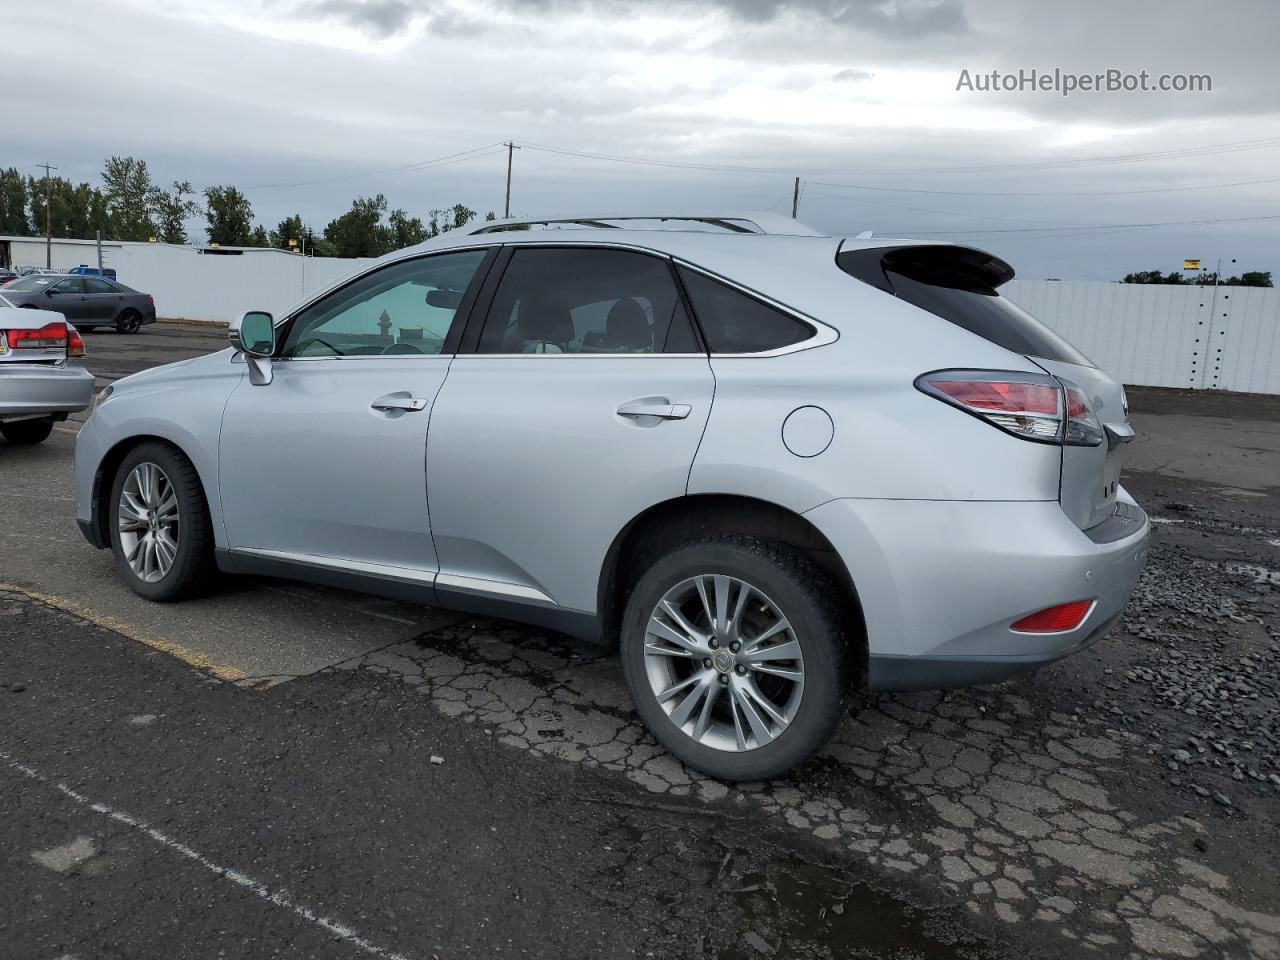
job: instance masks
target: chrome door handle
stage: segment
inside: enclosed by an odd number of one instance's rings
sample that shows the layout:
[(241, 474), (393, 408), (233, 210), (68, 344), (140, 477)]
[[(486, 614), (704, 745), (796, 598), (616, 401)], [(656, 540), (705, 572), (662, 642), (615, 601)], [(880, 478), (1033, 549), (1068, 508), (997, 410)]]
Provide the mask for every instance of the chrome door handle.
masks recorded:
[(406, 397), (383, 397), (373, 401), (370, 405), (372, 409), (383, 411), (420, 411), (426, 408), (428, 402), (423, 398)]
[(621, 405), (616, 411), (619, 416), (635, 419), (648, 416), (668, 420), (680, 420), (685, 419), (690, 415), (692, 408), (689, 404), (675, 404), (663, 402), (651, 403), (643, 401), (634, 401)]

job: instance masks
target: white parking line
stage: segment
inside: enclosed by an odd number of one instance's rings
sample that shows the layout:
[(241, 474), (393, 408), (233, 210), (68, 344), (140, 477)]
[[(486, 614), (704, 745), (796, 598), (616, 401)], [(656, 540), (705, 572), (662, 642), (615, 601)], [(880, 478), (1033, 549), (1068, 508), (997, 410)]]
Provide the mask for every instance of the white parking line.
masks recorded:
[(262, 900), (289, 911), (370, 955), (385, 960), (408, 960), (404, 956), (372, 943), (348, 925), (321, 915), (283, 890), (272, 891), (261, 883), (241, 872), (214, 862), (190, 846), (152, 827), (146, 822), (126, 812), (93, 801), (63, 784), (48, 778), (32, 767), (17, 760), (4, 751), (0, 751), (0, 759), (9, 767), (31, 780), (54, 788), (79, 805), (139, 831), (158, 843), (195, 862), (221, 878), (229, 881), (251, 892)]

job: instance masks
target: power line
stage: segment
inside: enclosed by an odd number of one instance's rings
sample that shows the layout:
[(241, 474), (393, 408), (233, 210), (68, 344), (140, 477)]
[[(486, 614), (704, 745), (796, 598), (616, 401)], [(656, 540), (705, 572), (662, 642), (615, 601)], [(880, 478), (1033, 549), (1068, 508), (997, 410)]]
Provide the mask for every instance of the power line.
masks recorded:
[(805, 182), (815, 185), (863, 191), (982, 197), (1048, 197), (1057, 196), (1068, 197), (1113, 196), (1193, 191), (1263, 184), (1280, 182), (1280, 176), (1222, 183), (1123, 190), (1095, 191), (1043, 191), (1021, 192), (993, 191), (952, 191), (834, 183), (811, 179)]
[(304, 181), (248, 186), (242, 189), (249, 190), (262, 190), (314, 185), (334, 182), (342, 180), (420, 169), (488, 156), (498, 152), (506, 145), (502, 143), (493, 143), (487, 145), (447, 156), (392, 167), (346, 174)]
[[(847, 168), (800, 168), (800, 173), (867, 173), (893, 175), (1023, 169), (1051, 169), (1065, 167), (1144, 162), (1214, 155), (1252, 150), (1280, 147), (1280, 136), (1256, 140), (1231, 142), (1150, 152), (1060, 159), (1048, 158), (1028, 161), (945, 167), (898, 167), (889, 169)], [(609, 154), (521, 141), (521, 145), (533, 150), (566, 156), (610, 162), (659, 167), (745, 173), (796, 173), (796, 167), (785, 168), (669, 160)]]
[[(1041, 220), (1031, 220), (1023, 218), (1014, 218), (960, 211), (941, 210), (932, 208), (925, 208), (862, 198), (854, 199), (825, 191), (817, 190), (818, 194), (861, 204), (869, 204), (874, 206), (935, 215), (961, 217), (998, 222), (1033, 224), (1044, 222)], [(818, 183), (818, 181), (804, 181), (806, 186)], [(1063, 227), (1072, 226), (1089, 226), (1064, 224)]]
[(1104, 232), (1180, 225), (1201, 225), (1280, 220), (1280, 214), (1242, 217), (1215, 218), (1112, 224), (1102, 224), (1071, 226), (1013, 228), (969, 230), (926, 231), (914, 230), (910, 231), (913, 236), (960, 235), (1021, 233)]

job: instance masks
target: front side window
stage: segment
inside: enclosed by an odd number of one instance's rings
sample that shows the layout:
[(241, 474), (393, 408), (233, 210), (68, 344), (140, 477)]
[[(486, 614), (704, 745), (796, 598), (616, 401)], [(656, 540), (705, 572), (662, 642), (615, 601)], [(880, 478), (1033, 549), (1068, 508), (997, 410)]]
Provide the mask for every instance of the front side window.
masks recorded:
[(667, 261), (632, 251), (585, 248), (528, 248), (515, 250), (496, 292), (477, 349), (480, 354), (620, 354), (687, 353), (699, 350)]
[(743, 354), (766, 352), (804, 341), (814, 335), (814, 328), (793, 317), (708, 276), (681, 266), (679, 270), (692, 306), (712, 353)]
[(56, 294), (79, 294), (83, 292), (83, 281), (79, 279), (65, 279), (56, 283), (52, 289)]
[(481, 248), (399, 262), (366, 275), (302, 311), (292, 322), (279, 354), (284, 358), (305, 358), (392, 355), (440, 355), (456, 313), (487, 251)]

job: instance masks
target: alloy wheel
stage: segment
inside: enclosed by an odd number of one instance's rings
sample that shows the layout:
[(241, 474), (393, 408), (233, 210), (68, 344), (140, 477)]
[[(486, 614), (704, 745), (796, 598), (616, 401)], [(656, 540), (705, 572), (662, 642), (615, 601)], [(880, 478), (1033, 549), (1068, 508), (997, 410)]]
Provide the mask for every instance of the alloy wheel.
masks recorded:
[(162, 580), (169, 572), (176, 558), (180, 536), (180, 512), (176, 489), (164, 471), (154, 463), (142, 462), (129, 473), (122, 488), (118, 508), (118, 526), (121, 548), (132, 571), (141, 581), (153, 583)]
[(741, 753), (768, 745), (785, 731), (800, 707), (804, 685), (804, 663), (800, 645), (788, 619), (767, 595), (742, 579), (720, 574), (706, 574), (687, 579), (668, 590), (655, 606), (646, 625), (644, 648), (645, 672), (654, 697), (671, 722), (687, 736), (708, 748)]

